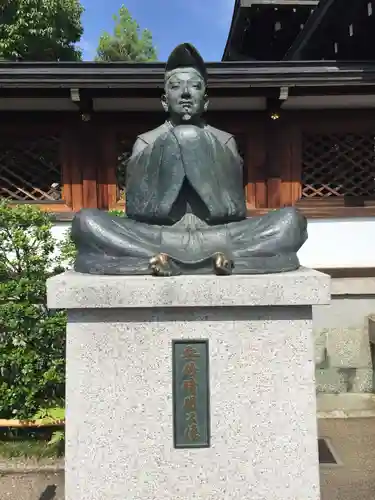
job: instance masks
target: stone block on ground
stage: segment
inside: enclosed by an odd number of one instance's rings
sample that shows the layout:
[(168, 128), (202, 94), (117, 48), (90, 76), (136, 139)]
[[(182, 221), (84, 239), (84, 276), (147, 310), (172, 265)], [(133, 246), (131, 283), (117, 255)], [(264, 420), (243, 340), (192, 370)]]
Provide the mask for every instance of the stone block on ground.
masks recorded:
[(317, 393), (333, 393), (331, 394), (346, 393), (347, 391), (347, 375), (341, 370), (337, 368), (331, 368), (321, 369), (315, 369), (316, 383), (316, 389)]
[(371, 344), (375, 344), (375, 314), (371, 314), (368, 318), (368, 326), (369, 336), (369, 340)]
[(327, 338), (326, 342), (327, 348), (327, 354), (330, 367), (345, 368), (368, 368), (372, 366), (369, 337), (368, 330), (364, 327), (360, 328), (331, 328), (327, 333)]
[(372, 368), (356, 368), (353, 372), (348, 378), (348, 392), (353, 393), (372, 393), (374, 385), (373, 384), (373, 375), (374, 373)]

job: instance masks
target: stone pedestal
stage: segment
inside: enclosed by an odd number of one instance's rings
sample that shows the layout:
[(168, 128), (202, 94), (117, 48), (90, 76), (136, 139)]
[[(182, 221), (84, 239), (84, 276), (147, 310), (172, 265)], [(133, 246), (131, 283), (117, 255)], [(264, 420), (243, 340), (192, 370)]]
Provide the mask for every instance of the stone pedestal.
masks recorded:
[[(70, 272), (50, 279), (48, 283), (49, 308), (66, 308), (69, 312), (67, 338), (66, 500), (316, 500), (320, 499), (312, 325), (312, 305), (329, 303), (330, 293), (329, 277), (315, 271), (302, 269), (291, 273), (257, 276), (186, 276), (173, 278), (92, 276)], [(181, 339), (209, 339), (210, 422), (211, 436), (209, 447), (196, 449), (175, 449), (174, 444), (172, 341)]]

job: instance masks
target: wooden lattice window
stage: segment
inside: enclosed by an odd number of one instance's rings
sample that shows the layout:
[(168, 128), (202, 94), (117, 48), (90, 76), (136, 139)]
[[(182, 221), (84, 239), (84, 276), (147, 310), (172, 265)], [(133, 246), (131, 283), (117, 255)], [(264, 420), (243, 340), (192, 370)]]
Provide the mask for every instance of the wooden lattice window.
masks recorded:
[(375, 193), (375, 132), (366, 133), (320, 134), (303, 134), (302, 197), (314, 199), (333, 197), (374, 197)]
[(23, 138), (14, 136), (0, 137), (0, 197), (9, 201), (19, 202), (52, 203), (61, 200), (62, 186), (60, 156), (60, 138), (50, 134), (31, 138), (27, 137)]

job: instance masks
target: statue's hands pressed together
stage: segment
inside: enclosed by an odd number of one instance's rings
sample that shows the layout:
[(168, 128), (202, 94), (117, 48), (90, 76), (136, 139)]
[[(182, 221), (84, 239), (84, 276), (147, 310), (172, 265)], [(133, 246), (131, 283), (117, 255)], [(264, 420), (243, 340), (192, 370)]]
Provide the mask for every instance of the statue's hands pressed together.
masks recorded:
[(194, 139), (198, 137), (201, 132), (202, 129), (194, 125), (188, 124), (184, 125), (179, 125), (175, 127), (174, 126), (173, 133), (177, 139), (181, 140), (185, 140)]

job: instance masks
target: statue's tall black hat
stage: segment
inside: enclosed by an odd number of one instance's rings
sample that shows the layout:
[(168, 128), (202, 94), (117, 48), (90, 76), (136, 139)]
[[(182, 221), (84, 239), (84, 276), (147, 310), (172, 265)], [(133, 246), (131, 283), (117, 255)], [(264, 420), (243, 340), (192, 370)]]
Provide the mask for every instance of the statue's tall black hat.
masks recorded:
[(184, 43), (177, 46), (171, 53), (166, 64), (165, 73), (167, 78), (172, 72), (178, 69), (183, 68), (194, 68), (203, 78), (206, 83), (207, 81), (207, 71), (205, 63), (202, 57), (196, 48), (192, 44), (188, 43)]

